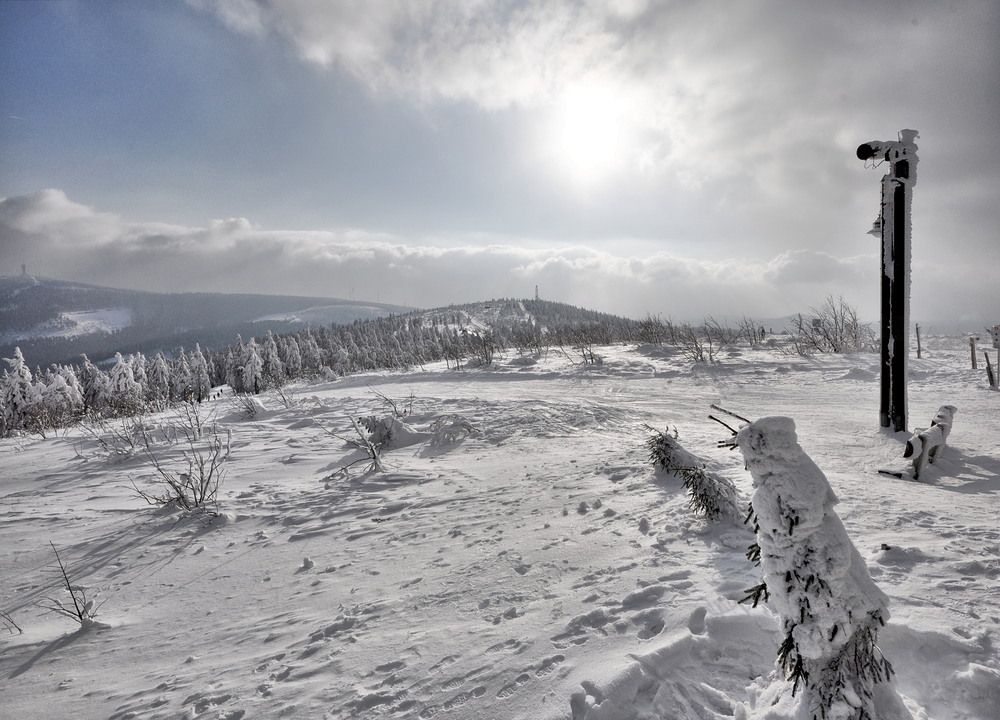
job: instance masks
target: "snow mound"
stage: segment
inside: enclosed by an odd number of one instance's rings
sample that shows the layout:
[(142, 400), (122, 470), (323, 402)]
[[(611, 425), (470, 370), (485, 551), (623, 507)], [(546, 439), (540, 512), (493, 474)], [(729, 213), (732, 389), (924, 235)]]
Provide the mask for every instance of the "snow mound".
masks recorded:
[(841, 377), (835, 378), (837, 380), (854, 380), (868, 382), (872, 382), (878, 380), (878, 375), (870, 370), (855, 367), (851, 369)]
[(634, 661), (617, 673), (581, 681), (582, 690), (571, 697), (572, 720), (637, 720), (641, 718), (710, 718), (731, 717), (741, 708), (737, 699), (745, 697), (746, 678), (770, 671), (780, 638), (776, 618), (764, 609), (752, 609), (721, 599), (708, 607), (700, 607), (690, 614), (688, 630), (676, 633), (663, 644), (647, 653), (628, 655)]

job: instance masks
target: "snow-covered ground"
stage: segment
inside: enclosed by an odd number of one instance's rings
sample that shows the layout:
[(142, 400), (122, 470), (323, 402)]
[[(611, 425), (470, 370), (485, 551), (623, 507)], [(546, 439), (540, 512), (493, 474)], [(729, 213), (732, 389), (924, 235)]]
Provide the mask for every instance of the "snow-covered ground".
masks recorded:
[[(890, 605), (880, 644), (914, 719), (997, 718), (1000, 697), (1000, 526), (1000, 393), (987, 390), (983, 370), (972, 371), (964, 338), (924, 339), (924, 359), (911, 361), (910, 425), (926, 425), (943, 403), (959, 407), (947, 449), (918, 482), (880, 475), (879, 468), (904, 469), (902, 438), (877, 429), (877, 357), (869, 355), (799, 358), (764, 349), (723, 352), (719, 364), (692, 366), (668, 348), (605, 348), (603, 366), (574, 365), (554, 352), (532, 364), (510, 358), (497, 368), (450, 371), (435, 365), (415, 372), (362, 376), (296, 388), (288, 406), (273, 395), (261, 396), (264, 409), (251, 419), (226, 398), (201, 407), (233, 434), (221, 506), (226, 514), (211, 523), (152, 510), (131, 486), (154, 490), (149, 463), (140, 455), (110, 459), (81, 428), (56, 437), (0, 440), (0, 606), (25, 632), (0, 637), (0, 716), (7, 718), (569, 718), (717, 718), (738, 715), (752, 683), (774, 669), (778, 624), (767, 608), (736, 603), (761, 576), (744, 555), (752, 536), (745, 527), (692, 517), (679, 479), (651, 470), (642, 424), (678, 429), (680, 442), (750, 497), (750, 478), (738, 454), (716, 445), (730, 433), (707, 418), (712, 402), (751, 418), (785, 414), (795, 420), (799, 443), (825, 473), (841, 502), (835, 508)], [(384, 410), (369, 386), (414, 410), (404, 421), (415, 433), (384, 455), (387, 473), (366, 475), (358, 464), (346, 478), (334, 472), (360, 454), (327, 431), (350, 437), (349, 417)], [(98, 617), (109, 627), (78, 632), (71, 621), (40, 609), (48, 598), (67, 600), (49, 542), (55, 543), (74, 583), (104, 602)], [(181, 444), (152, 448), (163, 465), (178, 468)], [(178, 417), (170, 412), (148, 418), (152, 427)]]

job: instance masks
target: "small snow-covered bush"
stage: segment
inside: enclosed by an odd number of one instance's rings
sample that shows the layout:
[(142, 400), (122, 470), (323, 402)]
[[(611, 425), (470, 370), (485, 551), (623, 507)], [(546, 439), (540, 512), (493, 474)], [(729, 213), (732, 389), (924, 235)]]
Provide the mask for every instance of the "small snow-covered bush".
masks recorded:
[(757, 419), (740, 430), (736, 439), (753, 479), (755, 490), (750, 508), (758, 542), (747, 555), (761, 564), (765, 583), (749, 591), (755, 605), (763, 598), (778, 613), (784, 637), (779, 649), (775, 672), (766, 687), (752, 687), (749, 714), (742, 708), (744, 718), (810, 718), (814, 720), (884, 720), (910, 717), (891, 685), (892, 668), (877, 646), (878, 632), (888, 618), (888, 598), (873, 582), (865, 564), (832, 506), (838, 501), (824, 474), (798, 445), (793, 420), (782, 416)]
[(468, 420), (457, 414), (444, 415), (431, 423), (430, 429), (432, 433), (429, 445), (438, 446), (454, 443), (467, 436), (474, 435), (480, 431)]
[(652, 464), (659, 469), (673, 474), (683, 480), (683, 485), (690, 495), (690, 508), (694, 512), (715, 520), (727, 517), (734, 520), (741, 517), (739, 495), (737, 490), (731, 480), (706, 470), (704, 461), (682, 447), (677, 438), (677, 432), (660, 431), (648, 426), (644, 426), (654, 433), (646, 442)]

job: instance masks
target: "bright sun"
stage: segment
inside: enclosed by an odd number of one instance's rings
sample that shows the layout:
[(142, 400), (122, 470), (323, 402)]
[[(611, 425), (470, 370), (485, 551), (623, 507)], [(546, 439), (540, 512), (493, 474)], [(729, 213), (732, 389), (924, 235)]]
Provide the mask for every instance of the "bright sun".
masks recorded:
[(597, 178), (609, 170), (615, 164), (620, 152), (620, 119), (621, 109), (612, 93), (595, 88), (576, 88), (567, 95), (560, 120), (557, 124), (557, 147), (573, 171), (589, 178)]

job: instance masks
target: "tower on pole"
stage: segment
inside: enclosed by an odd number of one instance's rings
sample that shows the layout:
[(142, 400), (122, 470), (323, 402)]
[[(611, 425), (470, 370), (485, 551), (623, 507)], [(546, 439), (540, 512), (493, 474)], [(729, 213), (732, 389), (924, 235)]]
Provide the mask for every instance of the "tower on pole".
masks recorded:
[(900, 130), (898, 141), (874, 141), (860, 145), (857, 150), (858, 159), (873, 162), (872, 168), (888, 162), (888, 173), (882, 178), (880, 215), (869, 232), (881, 238), (881, 360), (880, 425), (898, 432), (907, 430), (907, 396), (906, 392), (910, 287), (910, 248), (912, 189), (916, 182), (917, 146), (913, 141), (919, 136), (915, 130)]

